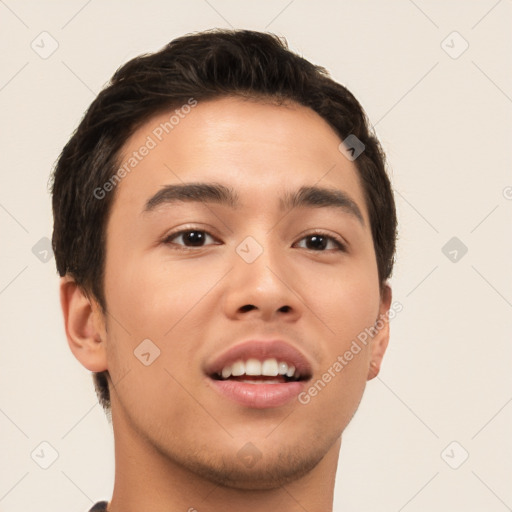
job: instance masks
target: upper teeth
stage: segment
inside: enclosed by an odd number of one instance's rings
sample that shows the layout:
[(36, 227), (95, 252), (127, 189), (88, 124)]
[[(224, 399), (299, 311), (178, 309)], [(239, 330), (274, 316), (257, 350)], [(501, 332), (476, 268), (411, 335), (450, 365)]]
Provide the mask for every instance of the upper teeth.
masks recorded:
[(231, 376), (240, 376), (244, 375), (253, 376), (270, 376), (285, 375), (290, 378), (295, 375), (295, 366), (291, 364), (271, 358), (272, 359), (267, 359), (262, 362), (256, 359), (250, 359), (246, 361), (239, 360), (228, 366), (225, 366), (220, 373), (220, 374), (225, 380)]

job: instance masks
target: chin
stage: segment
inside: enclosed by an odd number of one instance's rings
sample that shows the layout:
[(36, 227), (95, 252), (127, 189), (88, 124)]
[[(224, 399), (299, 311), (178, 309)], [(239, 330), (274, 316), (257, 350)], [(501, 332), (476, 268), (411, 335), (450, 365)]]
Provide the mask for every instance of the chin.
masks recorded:
[(284, 485), (289, 484), (303, 477), (315, 468), (325, 456), (332, 444), (326, 442), (324, 447), (311, 444), (303, 446), (287, 447), (276, 447), (272, 456), (261, 453), (260, 458), (250, 460), (247, 465), (239, 454), (235, 453), (228, 458), (224, 453), (210, 453), (207, 459), (204, 452), (191, 454), (180, 464), (193, 473), (221, 487), (243, 490), (265, 490), (278, 489)]

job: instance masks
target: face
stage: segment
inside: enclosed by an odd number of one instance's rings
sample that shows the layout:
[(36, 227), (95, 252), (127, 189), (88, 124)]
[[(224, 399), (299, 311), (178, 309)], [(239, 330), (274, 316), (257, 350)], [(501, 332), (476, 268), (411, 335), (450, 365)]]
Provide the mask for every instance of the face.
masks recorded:
[[(124, 163), (137, 152), (139, 161), (117, 186), (107, 229), (105, 280), (106, 313), (106, 365), (115, 387), (111, 388), (112, 410), (116, 435), (142, 443), (180, 465), (214, 481), (243, 488), (263, 488), (290, 481), (312, 469), (335, 445), (357, 408), (367, 380), (372, 355), (382, 355), (387, 339), (382, 330), (356, 350), (353, 344), (390, 306), (380, 293), (376, 259), (364, 197), (355, 166), (339, 150), (340, 139), (323, 119), (308, 108), (296, 105), (280, 106), (226, 97), (198, 104), (167, 133), (161, 127), (171, 116), (167, 112), (150, 120), (127, 141), (121, 157)], [(190, 190), (186, 184), (210, 184)], [(306, 187), (328, 189), (314, 193)]]

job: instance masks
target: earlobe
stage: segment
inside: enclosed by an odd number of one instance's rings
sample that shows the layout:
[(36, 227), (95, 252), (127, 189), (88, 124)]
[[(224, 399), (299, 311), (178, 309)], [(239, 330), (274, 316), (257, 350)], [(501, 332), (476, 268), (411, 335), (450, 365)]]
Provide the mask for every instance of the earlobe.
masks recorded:
[(60, 279), (60, 301), (64, 319), (65, 331), (70, 349), (79, 362), (90, 371), (97, 372), (107, 370), (106, 343), (106, 333), (104, 319), (100, 309), (96, 302), (88, 298), (80, 286), (79, 287), (71, 276), (65, 276)]
[(377, 331), (372, 340), (371, 351), (371, 356), (367, 379), (370, 380), (376, 377), (379, 373), (383, 358), (388, 345), (390, 332), (389, 329), (389, 313), (392, 297), (392, 292), (390, 286), (384, 283), (381, 295), (381, 301), (379, 311), (379, 316), (374, 327)]
[(369, 368), (367, 380), (370, 380), (374, 378), (379, 374), (380, 370), (380, 366), (382, 359), (380, 361), (372, 360), (371, 360), (370, 364), (370, 368)]

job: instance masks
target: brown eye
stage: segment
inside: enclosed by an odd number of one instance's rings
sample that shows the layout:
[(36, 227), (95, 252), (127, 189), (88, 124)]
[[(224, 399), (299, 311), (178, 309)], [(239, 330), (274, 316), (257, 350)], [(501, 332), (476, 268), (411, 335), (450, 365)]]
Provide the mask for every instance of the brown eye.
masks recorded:
[[(186, 247), (203, 247), (208, 238), (214, 240), (210, 234), (203, 230), (192, 229), (188, 229), (177, 232), (170, 235), (165, 239), (165, 243), (185, 246)], [(181, 243), (175, 241), (181, 239)]]
[(345, 247), (342, 243), (335, 238), (329, 235), (322, 233), (313, 233), (302, 238), (301, 241), (306, 239), (305, 249), (312, 250), (318, 252), (323, 252), (328, 248), (329, 242), (331, 245), (330, 249), (345, 251)]

